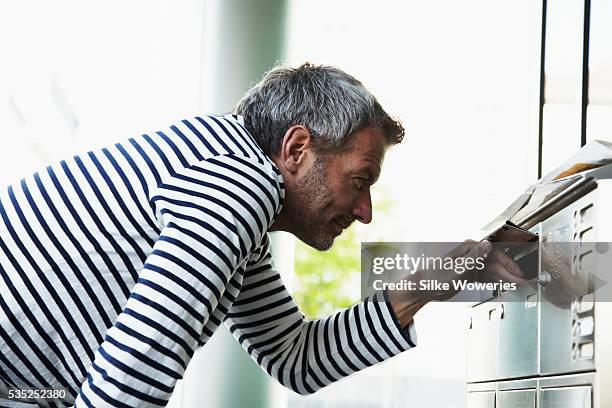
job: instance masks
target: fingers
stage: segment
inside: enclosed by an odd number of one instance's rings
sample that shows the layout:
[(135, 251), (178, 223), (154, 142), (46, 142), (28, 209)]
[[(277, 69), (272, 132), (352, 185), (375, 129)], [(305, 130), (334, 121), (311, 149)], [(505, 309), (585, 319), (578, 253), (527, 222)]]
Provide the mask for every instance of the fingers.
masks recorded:
[(506, 270), (513, 275), (520, 278), (524, 278), (524, 274), (518, 265), (514, 262), (512, 258), (503, 251), (497, 249), (492, 252), (489, 262), (495, 263), (499, 263)]
[[(471, 242), (466, 242), (462, 243), (468, 248), (467, 252), (463, 255), (456, 258), (463, 258), (462, 264), (467, 266), (467, 270), (471, 270), (486, 259), (492, 248), (492, 244), (488, 241), (485, 240), (479, 243)], [(455, 270), (456, 273), (462, 273), (456, 269)]]
[(454, 250), (449, 251), (448, 256), (452, 257), (453, 258), (461, 257), (467, 254), (471, 249), (477, 245), (477, 242), (473, 240), (468, 239), (463, 242), (453, 249)]
[(518, 284), (525, 282), (523, 273), (516, 263), (503, 251), (496, 249), (494, 249), (488, 258), (485, 270), (481, 272), (479, 280), (494, 282), (501, 280), (505, 282), (517, 283)]
[(487, 258), (492, 249), (492, 243), (486, 240), (484, 240), (476, 245), (472, 244), (472, 246), (464, 257), (465, 258), (472, 258), (475, 262), (477, 258)]

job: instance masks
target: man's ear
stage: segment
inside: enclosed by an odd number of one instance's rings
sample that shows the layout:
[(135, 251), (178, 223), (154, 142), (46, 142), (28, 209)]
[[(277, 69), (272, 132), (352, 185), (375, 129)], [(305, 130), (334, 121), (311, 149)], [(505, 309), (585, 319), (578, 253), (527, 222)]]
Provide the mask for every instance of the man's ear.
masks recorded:
[(296, 125), (289, 128), (285, 134), (282, 142), (280, 154), (280, 161), (287, 171), (291, 173), (296, 173), (303, 165), (311, 160), (312, 152), (312, 136), (310, 131), (304, 126), (300, 125)]

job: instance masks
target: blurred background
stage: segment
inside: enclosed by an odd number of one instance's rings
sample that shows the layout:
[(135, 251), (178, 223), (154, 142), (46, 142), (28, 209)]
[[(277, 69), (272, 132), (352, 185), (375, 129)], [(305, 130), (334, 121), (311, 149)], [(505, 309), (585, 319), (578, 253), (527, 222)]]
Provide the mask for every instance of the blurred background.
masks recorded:
[[(549, 8), (546, 68), (542, 64), (542, 0), (432, 0), (428, 1), (354, 0), (171, 0), (44, 1), (20, 0), (0, 3), (0, 125), (0, 185), (10, 183), (46, 164), (162, 126), (191, 115), (229, 112), (246, 90), (277, 62), (296, 66), (306, 61), (337, 66), (360, 79), (377, 97), (386, 110), (401, 119), (407, 130), (405, 141), (388, 152), (380, 181), (373, 190), (374, 219), (371, 225), (350, 228), (329, 253), (316, 253), (284, 233), (273, 238), (276, 264), (307, 318), (316, 319), (358, 302), (360, 241), (460, 241), (470, 238), (530, 184), (579, 147), (584, 140), (610, 134), (612, 82), (604, 73), (612, 67), (609, 50), (611, 6), (600, 0), (592, 0), (591, 45), (592, 104), (587, 107), (582, 93), (584, 1), (563, 0)], [(429, 305), (417, 315), (418, 347), (304, 398), (287, 390), (265, 375), (224, 329), (218, 331), (208, 345), (196, 353), (168, 406), (177, 408), (200, 407), (465, 407), (467, 306), (455, 303)], [(548, 82), (545, 90), (540, 84), (543, 68)], [(550, 146), (539, 162), (542, 143)], [(592, 117), (585, 129), (583, 115)]]

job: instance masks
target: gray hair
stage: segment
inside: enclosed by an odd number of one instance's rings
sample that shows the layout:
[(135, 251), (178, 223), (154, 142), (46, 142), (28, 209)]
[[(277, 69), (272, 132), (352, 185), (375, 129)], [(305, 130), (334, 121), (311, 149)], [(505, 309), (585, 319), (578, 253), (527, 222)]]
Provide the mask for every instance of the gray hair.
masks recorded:
[(357, 79), (335, 67), (306, 63), (296, 68), (278, 67), (267, 72), (260, 81), (247, 92), (233, 112), (244, 117), (245, 126), (268, 155), (275, 156), (279, 153), (284, 135), (291, 126), (302, 125), (309, 129), (313, 137), (313, 144), (316, 150), (324, 153), (346, 149), (350, 144), (350, 138), (356, 131), (368, 127), (375, 127), (383, 132), (388, 146), (400, 143), (404, 135), (404, 129), (399, 121), (391, 117), (386, 113), (373, 95)]

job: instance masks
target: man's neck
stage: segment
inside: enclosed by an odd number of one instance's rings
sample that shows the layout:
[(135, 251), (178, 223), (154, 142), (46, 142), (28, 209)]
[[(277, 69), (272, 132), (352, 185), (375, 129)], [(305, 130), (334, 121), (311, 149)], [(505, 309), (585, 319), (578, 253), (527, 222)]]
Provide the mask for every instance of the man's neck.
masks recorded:
[(281, 219), (280, 220), (282, 213), (282, 210), (280, 215), (279, 213), (279, 215), (268, 229), (268, 232), (280, 231), (284, 231), (288, 232), (288, 231)]
[(288, 192), (289, 188), (286, 181), (284, 172), (282, 167), (278, 161), (277, 157), (268, 156), (269, 158), (279, 170), (283, 179), (285, 183), (285, 198), (283, 207), (278, 215), (272, 224), (268, 229), (269, 232), (279, 231), (283, 231), (290, 232), (288, 222), (287, 215), (288, 211), (287, 208), (289, 203), (287, 199)]

